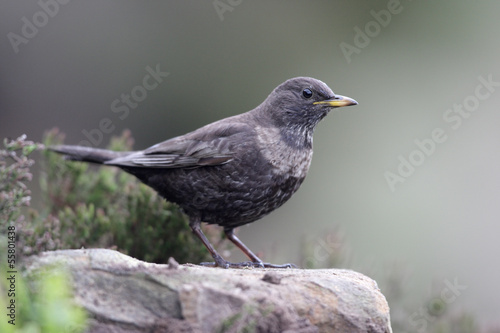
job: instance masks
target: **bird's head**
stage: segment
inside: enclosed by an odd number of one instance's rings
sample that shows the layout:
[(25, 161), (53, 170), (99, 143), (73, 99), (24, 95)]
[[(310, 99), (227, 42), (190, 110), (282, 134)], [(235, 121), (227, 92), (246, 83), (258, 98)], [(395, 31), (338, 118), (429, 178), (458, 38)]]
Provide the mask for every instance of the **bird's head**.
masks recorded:
[(305, 133), (311, 135), (319, 121), (325, 117), (333, 108), (359, 104), (353, 99), (345, 96), (337, 95), (322, 81), (308, 77), (297, 77), (286, 81), (273, 90), (261, 106), (265, 106), (264, 109), (275, 122), (280, 127), (297, 130), (301, 133)]

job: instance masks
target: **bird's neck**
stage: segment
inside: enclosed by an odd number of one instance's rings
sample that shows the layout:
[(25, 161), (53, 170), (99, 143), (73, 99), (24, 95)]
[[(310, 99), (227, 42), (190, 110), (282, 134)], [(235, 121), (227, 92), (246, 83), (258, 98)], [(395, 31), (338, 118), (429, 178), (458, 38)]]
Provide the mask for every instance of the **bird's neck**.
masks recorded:
[(313, 143), (313, 138), (314, 126), (308, 126), (303, 124), (289, 123), (285, 122), (281, 119), (275, 119), (266, 112), (262, 110), (259, 107), (249, 112), (249, 116), (253, 117), (260, 126), (265, 127), (272, 127), (277, 135), (279, 134), (280, 140), (292, 148), (297, 149), (312, 149)]
[(295, 126), (291, 125), (284, 127), (280, 129), (280, 133), (283, 141), (288, 145), (293, 148), (302, 150), (303, 149), (312, 149), (313, 145), (313, 131), (309, 129), (302, 126)]

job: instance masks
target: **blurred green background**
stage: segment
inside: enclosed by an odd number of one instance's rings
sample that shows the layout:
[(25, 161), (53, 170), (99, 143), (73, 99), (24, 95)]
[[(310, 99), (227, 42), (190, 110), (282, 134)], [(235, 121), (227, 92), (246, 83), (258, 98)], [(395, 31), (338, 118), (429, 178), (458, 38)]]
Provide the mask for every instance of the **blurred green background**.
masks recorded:
[[(498, 325), (499, 298), (496, 284), (499, 279), (500, 183), (500, 75), (499, 2), (495, 1), (345, 1), (133, 1), (90, 1), (0, 2), (0, 137), (17, 137), (25, 132), (31, 140), (40, 141), (44, 131), (57, 126), (66, 135), (66, 142), (75, 144), (88, 139), (84, 134), (98, 128), (102, 119), (109, 118), (108, 132), (93, 137), (103, 147), (112, 136), (130, 128), (138, 150), (197, 128), (209, 122), (249, 110), (261, 103), (276, 85), (294, 76), (311, 76), (326, 82), (335, 92), (357, 99), (359, 106), (334, 111), (318, 127), (315, 134), (315, 155), (309, 175), (300, 191), (282, 208), (269, 216), (240, 230), (242, 240), (269, 261), (301, 263), (300, 244), (304, 237), (313, 237), (315, 259), (321, 267), (322, 254), (333, 246), (320, 236), (328, 230), (339, 230), (349, 247), (349, 266), (380, 280), (393, 265), (403, 265), (408, 272), (406, 287), (408, 297), (446, 288), (445, 281), (455, 281), (465, 287), (453, 301), (454, 308), (473, 312), (484, 327)], [(428, 155), (419, 152), (415, 140), (430, 139), (435, 128), (441, 128), (447, 138)], [(397, 173), (402, 158), (418, 164), (402, 182), (389, 186), (385, 172)], [(148, 67), (170, 73), (152, 90), (141, 89)], [(112, 108), (126, 105), (120, 100), (124, 94), (133, 95), (128, 113)], [(458, 120), (446, 121), (465, 102), (459, 127)], [(495, 82), (482, 88), (480, 77)], [(474, 98), (478, 88), (483, 99)]]

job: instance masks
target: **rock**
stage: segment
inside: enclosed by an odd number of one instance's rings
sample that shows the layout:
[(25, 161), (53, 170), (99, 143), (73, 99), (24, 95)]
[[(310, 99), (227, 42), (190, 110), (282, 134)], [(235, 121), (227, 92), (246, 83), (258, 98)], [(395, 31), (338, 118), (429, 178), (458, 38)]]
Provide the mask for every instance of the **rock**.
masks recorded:
[(89, 312), (91, 318), (88, 332), (352, 332), (392, 333), (389, 316), (389, 308), (385, 298), (372, 279), (351, 270), (334, 269), (303, 270), (299, 269), (226, 269), (203, 267), (189, 264), (179, 265), (172, 259), (167, 266), (142, 262), (115, 251), (102, 249), (49, 251), (25, 260), (27, 274), (32, 275), (45, 266), (64, 265), (72, 274), (75, 300)]

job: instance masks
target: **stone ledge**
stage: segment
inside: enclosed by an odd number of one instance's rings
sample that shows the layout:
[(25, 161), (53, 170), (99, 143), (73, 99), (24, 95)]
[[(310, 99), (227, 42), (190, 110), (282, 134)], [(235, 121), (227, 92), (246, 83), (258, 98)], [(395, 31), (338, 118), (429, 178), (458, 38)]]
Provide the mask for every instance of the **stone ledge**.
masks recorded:
[(313, 332), (354, 332), (391, 333), (388, 304), (375, 281), (359, 273), (350, 270), (334, 269), (305, 270), (301, 269), (231, 269), (209, 268), (190, 264), (178, 265), (173, 261), (168, 265), (145, 263), (112, 250), (100, 249), (49, 251), (27, 259), (25, 264), (29, 275), (46, 266), (60, 264), (68, 269), (72, 275), (76, 302), (84, 307), (91, 315), (89, 332)]

